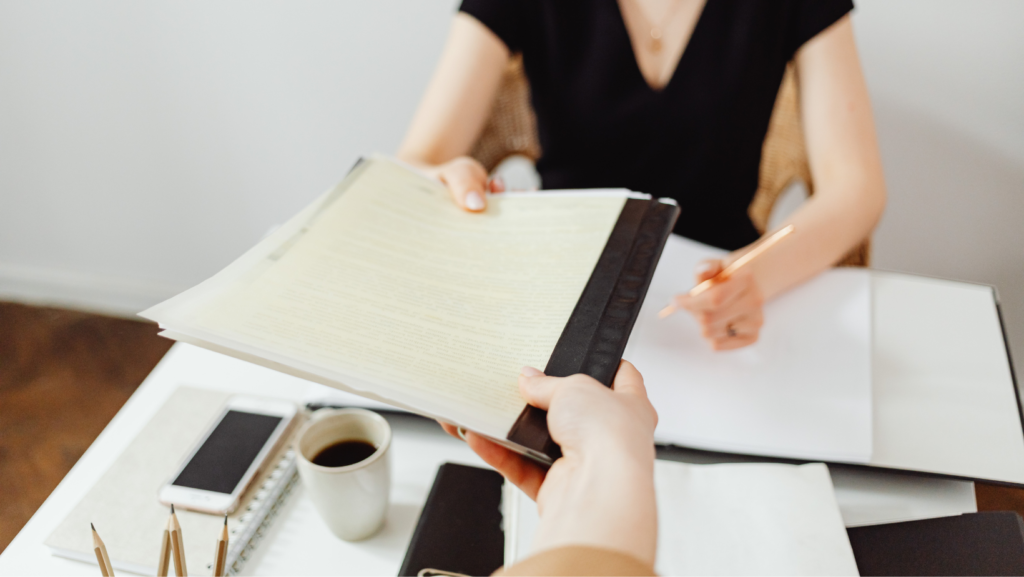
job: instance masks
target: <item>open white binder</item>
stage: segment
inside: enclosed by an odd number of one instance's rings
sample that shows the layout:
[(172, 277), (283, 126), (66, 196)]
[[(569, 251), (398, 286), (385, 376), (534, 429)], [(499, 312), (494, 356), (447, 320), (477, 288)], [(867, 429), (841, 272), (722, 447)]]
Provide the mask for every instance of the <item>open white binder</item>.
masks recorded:
[[(1024, 486), (1024, 424), (993, 288), (986, 286), (878, 271), (843, 269), (829, 271), (767, 305), (763, 341), (750, 350), (716, 355), (702, 340), (685, 311), (670, 318), (675, 327), (655, 318), (670, 294), (690, 289), (694, 263), (703, 258), (716, 258), (723, 252), (673, 235), (668, 242), (625, 356), (639, 367), (659, 415), (658, 442), (709, 451), (856, 464)], [(807, 315), (815, 307), (832, 313)], [(778, 358), (757, 357), (768, 350)], [(673, 356), (671, 347), (685, 350)]]
[(696, 320), (685, 310), (660, 320), (657, 311), (675, 295), (689, 289), (693, 283), (693, 271), (699, 260), (724, 256), (723, 252), (674, 235), (668, 241), (624, 357), (638, 367), (660, 417), (656, 437), (659, 442), (724, 452), (816, 460), (867, 463), (872, 455), (872, 423), (870, 279), (866, 271), (847, 269), (829, 271), (783, 294), (765, 306), (765, 322), (757, 343), (738, 350), (715, 352), (702, 337)]

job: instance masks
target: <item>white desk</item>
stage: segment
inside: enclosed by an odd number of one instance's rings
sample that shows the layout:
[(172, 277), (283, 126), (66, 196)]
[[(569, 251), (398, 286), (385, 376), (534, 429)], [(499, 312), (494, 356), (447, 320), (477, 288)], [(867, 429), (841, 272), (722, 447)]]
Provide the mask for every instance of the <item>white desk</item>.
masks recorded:
[[(309, 575), (396, 575), (439, 465), (446, 461), (482, 466), (486, 465), (460, 441), (447, 435), (435, 424), (414, 418), (400, 418), (394, 427), (392, 504), (385, 529), (371, 539), (354, 545), (336, 539), (323, 524), (301, 487), (292, 495), (253, 558), (245, 565), (245, 574), (266, 575), (302, 574)], [(121, 453), (180, 383), (231, 392), (287, 398), (299, 403), (325, 387), (181, 343), (172, 348), (2, 554), (0, 558), (0, 575), (99, 575), (97, 566), (56, 557), (42, 543)]]
[[(98, 575), (96, 566), (53, 556), (42, 543), (120, 454), (178, 385), (184, 384), (239, 393), (281, 397), (300, 402), (330, 389), (261, 367), (184, 344), (177, 344), (152, 372), (0, 557), (0, 575)], [(482, 466), (483, 462), (460, 441), (445, 435), (433, 422), (399, 417), (394, 422), (392, 505), (385, 529), (375, 537), (357, 544), (344, 543), (331, 535), (300, 488), (290, 499), (255, 555), (244, 568), (245, 574), (264, 575), (296, 574), (311, 575), (377, 574), (396, 575), (438, 466), (446, 461)], [(956, 513), (973, 509), (973, 483), (912, 477), (869, 471), (850, 472), (834, 471), (833, 476), (842, 510), (848, 525), (862, 524), (865, 520), (888, 521)]]

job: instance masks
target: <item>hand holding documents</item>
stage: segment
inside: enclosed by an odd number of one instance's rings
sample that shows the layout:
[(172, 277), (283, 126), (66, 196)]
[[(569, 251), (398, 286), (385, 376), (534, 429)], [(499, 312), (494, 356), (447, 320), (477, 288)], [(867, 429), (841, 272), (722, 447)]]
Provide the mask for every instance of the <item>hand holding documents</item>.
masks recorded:
[(502, 441), (536, 458), (548, 461), (558, 454), (546, 433), (543, 415), (530, 410), (517, 391), (517, 374), (522, 365), (546, 367), (545, 373), (563, 376), (583, 371), (609, 385), (662, 248), (679, 208), (624, 190), (502, 195), (494, 197), (483, 214), (468, 214), (450, 201), (444, 185), (389, 161), (374, 158), (357, 166), (340, 184), (216, 276), (190, 290), (142, 313), (166, 329), (163, 334), (456, 424)]

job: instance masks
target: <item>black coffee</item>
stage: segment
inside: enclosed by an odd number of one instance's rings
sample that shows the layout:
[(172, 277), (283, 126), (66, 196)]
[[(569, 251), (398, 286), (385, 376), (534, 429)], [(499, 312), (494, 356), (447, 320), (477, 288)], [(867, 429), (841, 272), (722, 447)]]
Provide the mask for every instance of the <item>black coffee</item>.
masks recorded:
[(371, 443), (361, 440), (345, 440), (333, 444), (321, 450), (312, 460), (314, 464), (326, 467), (341, 467), (355, 464), (366, 459), (376, 452), (377, 448)]

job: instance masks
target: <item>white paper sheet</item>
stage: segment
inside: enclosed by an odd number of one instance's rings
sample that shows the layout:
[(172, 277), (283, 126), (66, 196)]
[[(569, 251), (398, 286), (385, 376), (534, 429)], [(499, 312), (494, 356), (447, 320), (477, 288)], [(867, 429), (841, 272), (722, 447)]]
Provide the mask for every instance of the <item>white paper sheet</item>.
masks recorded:
[(843, 520), (846, 527), (852, 527), (909, 521), (957, 515), (977, 512), (974, 482), (904, 474), (892, 473), (880, 470), (856, 469), (848, 467), (829, 467)]
[(1024, 484), (1024, 435), (1011, 371), (992, 287), (922, 277), (878, 272), (873, 274), (874, 308), (874, 427), (875, 447), (871, 465)]
[[(659, 529), (656, 569), (660, 575), (858, 575), (857, 567), (840, 514), (827, 467), (822, 464), (803, 465), (753, 464), (694, 465), (658, 460), (655, 469)], [(517, 551), (506, 551), (506, 564), (528, 556), (537, 522), (537, 510), (533, 501), (519, 493), (515, 505), (515, 539), (519, 546)], [(510, 507), (505, 507), (505, 515), (510, 517)]]
[(758, 343), (736, 351), (714, 352), (702, 337), (695, 319), (683, 310), (661, 321), (656, 314), (676, 294), (692, 288), (694, 267), (700, 259), (720, 257), (724, 252), (672, 235), (667, 244), (624, 357), (635, 364), (644, 377), (648, 393), (660, 417), (656, 438), (659, 442), (709, 450), (816, 460), (867, 463), (872, 455), (871, 322), (870, 276), (866, 270), (832, 269), (766, 304), (764, 326)]

